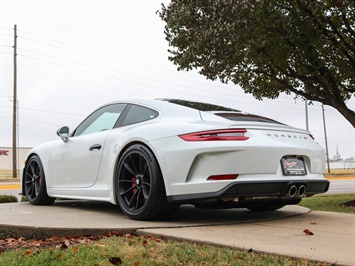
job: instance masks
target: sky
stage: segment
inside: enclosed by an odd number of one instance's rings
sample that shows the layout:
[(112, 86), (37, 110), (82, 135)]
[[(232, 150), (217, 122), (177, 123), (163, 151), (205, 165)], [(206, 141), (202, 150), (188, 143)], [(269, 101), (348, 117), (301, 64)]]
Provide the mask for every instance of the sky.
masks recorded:
[[(18, 142), (20, 147), (32, 147), (41, 143), (57, 139), (56, 130), (62, 126), (67, 125), (73, 130), (84, 118), (101, 105), (123, 98), (142, 97), (169, 97), (200, 101), (232, 107), (250, 113), (266, 116), (294, 127), (306, 128), (305, 102), (290, 95), (280, 95), (279, 99), (258, 101), (249, 94), (245, 94), (241, 87), (234, 84), (223, 84), (218, 81), (210, 81), (196, 71), (177, 71), (177, 67), (168, 59), (168, 44), (164, 35), (164, 23), (156, 13), (164, 2), (165, 6), (170, 2), (161, 0), (155, 1), (118, 0), (106, 1), (32, 1), (0, 0), (0, 147), (12, 147), (13, 66), (14, 25), (17, 25), (17, 64)], [(323, 122), (322, 107), (320, 103), (315, 102), (308, 106), (308, 119), (309, 129), (319, 144), (325, 147), (325, 133), (326, 133), (330, 159), (339, 153), (343, 159), (355, 156), (355, 131), (351, 124), (334, 108), (325, 105), (325, 132)], [(347, 102), (349, 108), (355, 109), (355, 101), (354, 97)]]

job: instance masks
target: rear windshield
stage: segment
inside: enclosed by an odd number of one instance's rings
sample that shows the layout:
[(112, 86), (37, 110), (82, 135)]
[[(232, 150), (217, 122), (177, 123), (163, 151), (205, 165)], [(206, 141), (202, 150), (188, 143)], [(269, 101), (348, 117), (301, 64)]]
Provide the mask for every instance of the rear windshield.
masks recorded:
[(268, 118), (256, 115), (241, 113), (241, 111), (236, 109), (221, 106), (207, 103), (196, 102), (178, 99), (169, 99), (165, 98), (163, 99), (157, 99), (160, 100), (165, 101), (194, 109), (205, 112), (211, 112), (218, 116), (234, 121), (260, 122), (282, 124), (282, 123), (276, 121)]
[(257, 122), (264, 122), (268, 123), (283, 124), (281, 123), (266, 117), (249, 114), (235, 113), (216, 113), (214, 114), (233, 121), (238, 121)]
[(215, 111), (234, 112), (240, 112), (240, 110), (235, 109), (212, 104), (208, 103), (204, 103), (188, 101), (184, 100), (174, 99), (160, 99), (158, 100), (166, 101), (170, 103), (172, 103), (180, 105), (187, 107), (192, 108), (197, 110), (206, 112), (207, 111)]

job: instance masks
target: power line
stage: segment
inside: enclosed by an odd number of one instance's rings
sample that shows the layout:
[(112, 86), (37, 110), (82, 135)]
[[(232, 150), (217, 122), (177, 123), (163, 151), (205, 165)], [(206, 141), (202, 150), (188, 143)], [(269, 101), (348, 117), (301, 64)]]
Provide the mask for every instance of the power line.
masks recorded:
[[(80, 116), (82, 117), (86, 115), (77, 114), (69, 113), (68, 113), (53, 111), (39, 109), (27, 108), (23, 107), (19, 107), (20, 110), (27, 110), (40, 112), (49, 113), (59, 114), (66, 115), (76, 116)], [(4, 108), (13, 108), (10, 106), (1, 106)]]
[[(166, 71), (171, 71), (164, 68), (160, 68), (155, 66), (144, 64), (141, 62), (139, 62), (114, 56), (113, 55), (90, 49), (85, 47), (75, 46), (75, 45), (45, 37), (41, 35), (24, 31), (20, 31), (31, 35), (36, 36), (49, 41), (61, 44), (67, 46), (71, 47), (71, 49), (61, 47), (61, 46), (49, 44), (50, 43), (35, 40), (32, 38), (22, 36), (22, 38), (43, 44), (49, 46), (50, 46), (77, 54), (86, 56), (103, 61), (116, 64), (123, 66), (132, 68), (137, 69), (151, 73), (154, 73), (162, 76), (161, 72), (158, 72), (135, 66), (128, 65), (123, 63), (111, 60), (105, 59), (101, 57), (92, 55), (92, 54), (83, 53), (82, 50), (91, 51), (89, 52), (108, 56), (111, 58), (116, 58), (120, 60), (124, 60), (132, 62), (136, 64), (140, 64)], [(180, 75), (179, 80), (185, 80), (187, 81), (201, 84), (206, 85), (204, 82), (183, 78)], [(231, 89), (211, 83), (212, 84), (207, 84), (211, 87), (215, 87), (226, 90), (230, 91), (235, 89)], [(140, 78), (147, 79), (143, 77), (135, 75), (125, 73), (123, 74), (128, 75), (135, 76)], [(173, 78), (177, 78), (176, 76), (164, 74), (164, 76), (172, 77)], [(235, 96), (235, 94), (225, 93), (218, 92), (221, 94), (227, 95), (226, 94)], [(72, 49), (72, 47), (76, 47), (81, 50), (79, 51)], [(185, 87), (192, 88), (196, 90), (199, 90), (198, 88), (185, 86)], [(239, 95), (238, 97), (246, 98), (247, 96)], [(106, 69), (108, 71), (117, 72), (117, 71)], [(290, 104), (287, 102), (281, 102), (288, 105)], [(149, 79), (155, 81), (160, 82), (159, 80)], [(178, 84), (180, 87), (185, 85)], [(278, 99), (279, 103), (283, 100)], [(167, 83), (169, 84), (175, 85), (177, 84)], [(206, 91), (206, 89), (200, 89), (201, 90)], [(62, 60), (67, 60), (65, 59), (59, 59)], [(34, 51), (33, 51), (35, 53), (39, 53)], [(217, 91), (212, 91), (215, 93)]]
[[(179, 90), (170, 89), (165, 87), (164, 88), (148, 84), (121, 78), (116, 77), (111, 75), (102, 74), (95, 72), (82, 69), (76, 67), (72, 67), (65, 65), (57, 63), (52, 62), (47, 60), (40, 59), (30, 56), (19, 54), (19, 56), (25, 57), (30, 59), (48, 63), (62, 67), (92, 74), (99, 76), (105, 77), (130, 83), (141, 85), (145, 87), (151, 87), (157, 89), (159, 89), (165, 91), (169, 91), (183, 93)], [(229, 102), (238, 103), (244, 104), (244, 102), (240, 102), (238, 101), (219, 98), (203, 95), (189, 92), (189, 93), (182, 92), (185, 94), (192, 95), (200, 97), (202, 96), (206, 98), (209, 98), (214, 100), (217, 99)], [(192, 87), (187, 88), (191, 88), (195, 90), (201, 90), (205, 92), (206, 92), (206, 90)], [(280, 108), (285, 109), (284, 107), (272, 106), (267, 106), (270, 108)], [(287, 109), (299, 109), (301, 108), (293, 107), (287, 107)], [(256, 105), (260, 106), (260, 104), (248, 103), (248, 105)], [(188, 87), (186, 86), (182, 85), (178, 85), (177, 86), (182, 87)], [(168, 84), (175, 85), (177, 84), (170, 83)], [(141, 79), (142, 77), (137, 76)], [(154, 80), (155, 81), (159, 82), (160, 81)], [(216, 93), (215, 90), (214, 93)], [(222, 94), (224, 93), (219, 93)]]
[[(132, 74), (125, 72), (121, 72), (114, 70), (87, 64), (84, 64), (77, 61), (69, 60), (54, 56), (37, 52), (32, 50), (22, 48), (21, 50), (31, 52), (53, 58), (77, 64), (84, 66), (87, 66), (115, 73), (119, 73), (123, 74), (127, 76), (131, 76), (156, 82), (166, 83), (167, 84), (182, 87), (184, 87), (205, 92), (209, 92), (216, 93), (216, 91), (212, 91), (206, 90), (206, 88), (201, 89), (201, 88), (192, 87), (180, 84), (178, 85), (174, 83), (164, 81), (145, 77)], [(21, 56), (31, 58), (31, 59), (53, 64), (63, 67), (77, 70), (87, 72), (91, 74), (93, 74), (120, 80), (128, 82), (131, 82), (133, 81), (129, 80), (115, 77), (86, 70), (61, 64), (47, 60), (40, 59), (35, 57), (22, 54), (18, 54)], [(148, 85), (149, 86), (160, 89), (165, 90), (175, 91), (176, 93), (176, 90), (169, 89), (165, 88), (161, 88), (154, 86)], [(219, 92), (219, 94), (226, 95), (235, 96), (235, 94)], [(141, 85), (148, 86), (146, 85), (148, 84), (136, 83), (138, 82), (132, 82), (134, 83)], [(240, 97), (248, 97), (246, 96), (237, 96)], [(295, 107), (294, 109), (301, 109), (296, 107)], [(279, 108), (277, 107), (271, 107), (274, 108)], [(193, 94), (191, 95), (195, 95), (197, 94)], [(198, 95), (196, 96), (200, 96), (202, 95)]]
[[(83, 50), (83, 49), (92, 53), (92, 52), (97, 53), (102, 55), (107, 56), (111, 58), (113, 57), (119, 59), (119, 60), (123, 60), (131, 62), (135, 64), (139, 64), (147, 66), (151, 68), (152, 67), (165, 71), (171, 71), (164, 68), (159, 67), (147, 64), (143, 64), (142, 62), (138, 61), (131, 60), (129, 59), (116, 56), (98, 51), (97, 50), (89, 49), (88, 48), (75, 45), (64, 42), (46, 37), (43, 36), (38, 34), (32, 33), (25, 31), (20, 31), (22, 32), (39, 37), (43, 39), (49, 40), (54, 42), (62, 44), (67, 46), (74, 47), (79, 48), (77, 49)], [(141, 70), (145, 70), (147, 69), (143, 69)]]
[[(116, 64), (127, 67), (144, 71), (155, 74), (162, 75), (161, 72), (152, 71), (152, 70), (135, 66), (128, 65), (123, 63), (103, 58), (98, 56), (94, 56), (94, 55), (81, 52), (81, 50), (85, 50), (89, 51), (89, 52), (103, 55), (108, 56), (111, 58), (116, 58), (120, 60), (124, 60), (129, 61), (135, 64), (139, 64), (144, 65), (149, 67), (153, 67), (161, 70), (171, 72), (169, 70), (151, 65), (145, 64), (141, 64), (143, 63), (127, 59), (98, 51), (86, 48), (86, 47), (75, 46), (75, 45), (60, 41), (45, 37), (38, 34), (31, 33), (26, 31), (20, 31), (32, 35), (37, 36), (43, 39), (49, 40), (58, 43), (71, 47), (77, 47), (80, 51), (75, 50), (62, 47), (35, 40), (31, 38), (21, 37), (35, 42), (36, 42), (57, 48), (72, 52), (73, 53), (82, 55), (86, 56), (103, 61)], [(200, 84), (207, 85), (203, 82), (184, 78), (180, 76), (179, 79)], [(231, 90), (231, 89), (211, 83), (209, 86), (227, 90)], [(177, 78), (176, 76), (164, 74), (164, 76), (172, 77), (173, 78)], [(248, 97), (242, 95), (240, 97)], [(222, 93), (227, 94), (229, 93)], [(34, 52), (37, 53), (39, 52)], [(65, 59), (60, 59), (63, 60)], [(113, 70), (108, 70), (111, 71)]]
[(21, 120), (26, 120), (36, 122), (42, 124), (53, 126), (57, 127), (61, 127), (62, 125), (53, 124), (46, 122), (41, 121), (29, 118), (20, 117)]
[[(47, 60), (38, 59), (30, 56), (27, 56), (19, 54), (20, 56), (29, 58), (35, 60), (44, 62), (52, 64), (66, 68), (72, 69), (88, 73), (113, 79), (131, 83), (139, 85), (142, 85), (146, 87), (151, 87), (157, 89), (168, 91), (178, 92), (182, 92), (178, 90), (169, 89), (164, 87), (164, 88), (151, 85), (150, 84), (142, 83), (126, 79), (118, 78), (110, 75), (100, 74), (96, 72), (85, 70), (78, 68), (74, 67), (70, 67), (62, 64), (56, 63), (51, 62)], [(199, 94), (195, 94), (190, 92), (189, 95), (201, 96), (203, 96)], [(216, 99), (215, 97), (204, 96), (204, 97), (209, 98)], [(234, 103), (237, 101), (233, 101)]]
[[(91, 54), (87, 54), (76, 50), (65, 48), (55, 45), (50, 44), (32, 39), (31, 38), (21, 37), (22, 38), (35, 42), (42, 44), (59, 49), (60, 49), (71, 52), (77, 54), (89, 57), (95, 59), (115, 64), (122, 66), (140, 70), (151, 73), (162, 75), (161, 72), (152, 71), (152, 70), (139, 67), (130, 65), (115, 61), (96, 56), (95, 56)], [(182, 79), (188, 81), (205, 85), (205, 83), (198, 81), (179, 77), (179, 79)], [(214, 84), (210, 84), (210, 86), (212, 86), (224, 89), (228, 89), (229, 88), (222, 87)], [(121, 58), (111, 55), (103, 54), (106, 55), (111, 57), (109, 58), (117, 58), (121, 59)], [(164, 76), (172, 77), (173, 78), (177, 78), (176, 76), (164, 74)], [(94, 51), (95, 53), (104, 54), (100, 52), (88, 49), (85, 50)], [(159, 69), (166, 71), (168, 70), (161, 68), (160, 68)], [(152, 67), (157, 68), (157, 67), (149, 65)], [(82, 48), (80, 49), (84, 49), (86, 48)], [(37, 53), (39, 52), (34, 52)], [(61, 59), (64, 60), (66, 59)]]
[[(116, 74), (122, 74), (126, 76), (130, 76), (152, 81), (157, 82), (164, 83), (170, 85), (178, 85), (174, 83), (173, 83), (146, 77), (140, 76), (125, 72), (109, 69), (110, 68), (99, 67), (95, 65), (85, 64), (82, 63), (77, 61), (63, 59), (59, 57), (41, 53), (34, 51), (26, 49), (21, 49), (19, 50), (36, 53), (37, 54), (46, 56), (52, 58), (57, 59), (76, 64), (83, 66), (86, 66), (94, 68), (101, 70), (112, 72)], [(196, 90), (200, 90), (204, 92), (208, 91), (209, 90), (189, 86), (183, 85), (182, 84), (178, 86)], [(223, 93), (221, 94), (226, 95), (235, 96), (235, 94), (227, 93)], [(56, 64), (58, 63), (52, 62), (45, 60), (45, 62)], [(21, 54), (19, 54), (20, 56), (29, 57), (29, 56)], [(37, 58), (31, 57), (33, 59), (40, 60), (42, 60)], [(63, 66), (65, 65), (60, 65)]]
[[(116, 58), (120, 60), (124, 60), (132, 62), (136, 64), (140, 64), (145, 65), (149, 67), (153, 67), (161, 70), (168, 71), (167, 69), (158, 67), (127, 59), (119, 57), (114, 56), (111, 54), (109, 54), (79, 46), (46, 37), (42, 36), (42, 35), (21, 30), (20, 32), (34, 36), (57, 43), (67, 46), (71, 47), (77, 47), (80, 51), (75, 50), (61, 47), (57, 45), (53, 45), (48, 43), (39, 41), (32, 38), (25, 37), (20, 35), (19, 37), (35, 42), (60, 49), (66, 50), (76, 54), (80, 54), (86, 56), (97, 59), (127, 67), (138, 69), (144, 71), (161, 75), (161, 73), (146, 69), (135, 66), (124, 64), (120, 62), (109, 60), (104, 58), (81, 52), (81, 50), (84, 50), (107, 56), (111, 58)], [(205, 86), (205, 83), (199, 81), (178, 77), (181, 79), (197, 83), (204, 84)], [(225, 87), (219, 86), (215, 84), (209, 84), (209, 86), (217, 87), (222, 89), (231, 90)], [(166, 76), (176, 78), (175, 76), (163, 74)], [(241, 95), (237, 97), (248, 97)], [(115, 71), (107, 69), (109, 71), (115, 72)], [(64, 58), (59, 60), (65, 60)], [(278, 99), (278, 100), (280, 104), (280, 99)], [(290, 103), (282, 102), (288, 104)], [(7, 28), (10, 29), (12, 28)], [(37, 53), (39, 52), (34, 52)], [(103, 69), (105, 68), (100, 68)], [(131, 75), (133, 74), (128, 74)], [(225, 94), (227, 93), (222, 93)], [(231, 95), (233, 94), (228, 94)]]
[[(66, 68), (73, 69), (84, 72), (123, 81), (151, 87), (156, 88), (161, 90), (165, 90), (177, 92), (182, 92), (180, 91), (144, 84), (130, 80), (119, 78), (82, 69), (61, 64), (47, 60), (40, 59), (35, 57), (19, 54), (21, 56), (26, 57), (31, 59), (48, 63), (60, 66)], [(114, 61), (106, 59), (96, 56), (90, 55), (71, 49), (64, 48), (57, 45), (53, 45), (46, 42), (42, 42), (34, 39), (21, 36), (19, 37), (35, 42), (45, 45), (64, 50), (69, 51), (73, 53), (91, 57), (92, 58), (116, 64), (142, 70), (148, 72), (157, 74), (162, 75), (162, 73), (124, 64)], [(61, 58), (56, 56), (45, 54), (28, 49), (20, 48), (20, 50), (30, 52), (64, 61), (72, 63), (112, 72), (127, 75), (157, 82), (161, 82), (163, 81), (154, 79), (122, 72), (110, 69), (82, 63), (75, 61)], [(209, 92), (206, 88), (202, 89), (174, 83), (168, 82), (164, 82), (167, 84), (182, 87), (190, 88), (196, 90), (200, 90), (204, 92)], [(52, 39), (46, 38), (41, 36), (41, 38), (60, 43), (71, 47), (74, 45)], [(236, 96), (235, 94), (220, 92), (221, 91), (209, 91), (215, 93), (219, 93), (221, 95), (231, 95)], [(209, 84), (206, 86), (210, 86), (217, 87), (222, 89), (231, 90), (228, 88), (224, 87), (213, 84)], [(286, 102), (279, 98), (278, 100), (278, 104), (287, 104), (289, 110), (289, 102)], [(207, 85), (202, 82), (183, 78), (179, 77), (180, 81), (181, 79)], [(101, 54), (105, 54), (104, 53), (81, 47), (79, 49), (84, 49), (90, 51)], [(184, 93), (186, 94), (198, 96), (202, 96), (202, 95), (190, 93)], [(304, 109), (301, 107), (295, 106), (291, 109)], [(239, 101), (232, 101), (223, 99), (219, 99), (222, 100), (236, 103)], [(245, 98), (249, 96), (238, 95), (239, 98), (243, 97)], [(210, 97), (203, 95), (204, 97), (216, 99), (215, 97)], [(268, 106), (274, 108), (282, 108), (284, 107)], [(164, 74), (164, 76), (169, 76), (175, 78), (175, 76), (169, 75)], [(37, 36), (41, 35), (25, 32)], [(258, 104), (250, 104), (253, 105), (260, 105)], [(239, 102), (240, 103), (245, 103), (243, 102)]]
[(0, 33), (0, 35), (5, 36), (9, 36), (13, 37), (13, 35), (11, 34), (4, 33)]
[[(77, 55), (81, 55), (104, 61), (111, 63), (117, 64), (123, 66), (141, 70), (144, 71), (161, 75), (161, 73), (146, 69), (135, 66), (124, 64), (120, 62), (115, 61), (92, 55), (93, 54), (87, 54), (80, 51), (75, 50), (61, 47), (56, 45), (49, 44), (44, 42), (38, 41), (31, 38), (27, 38), (22, 36), (18, 36), (21, 38), (35, 42), (42, 44), (59, 49), (60, 49), (74, 53)], [(204, 83), (197, 81), (192, 80), (190, 79), (186, 79), (179, 77), (179, 79), (183, 79), (189, 81), (195, 82), (197, 83), (204, 84)], [(223, 87), (215, 85), (214, 85), (211, 86), (213, 86), (221, 88)], [(100, 53), (100, 52), (92, 50), (90, 50), (96, 53)], [(112, 57), (111, 58), (116, 56), (109, 55), (105, 55)], [(175, 76), (169, 76), (175, 78), (177, 77)], [(39, 52), (31, 51), (37, 53)], [(86, 48), (82, 48), (80, 49), (84, 49)], [(155, 66), (151, 66), (149, 67), (153, 67)], [(166, 69), (162, 69), (165, 70), (166, 72)], [(167, 76), (166, 73), (165, 76)], [(222, 88), (224, 89), (226, 89), (226, 88)], [(85, 49), (88, 50), (90, 49)], [(64, 60), (66, 59), (61, 59)]]

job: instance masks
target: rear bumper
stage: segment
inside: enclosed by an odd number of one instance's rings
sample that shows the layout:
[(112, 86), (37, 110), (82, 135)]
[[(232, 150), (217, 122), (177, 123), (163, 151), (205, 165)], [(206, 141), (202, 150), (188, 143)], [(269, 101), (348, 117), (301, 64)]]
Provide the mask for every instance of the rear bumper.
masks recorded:
[[(237, 197), (241, 198), (250, 197), (278, 197), (295, 198), (305, 196), (310, 196), (327, 192), (329, 188), (329, 180), (299, 180), (295, 181), (277, 181), (261, 182), (257, 181), (251, 182), (246, 182), (232, 183), (221, 190), (216, 192), (179, 195), (167, 196), (169, 202), (188, 202), (190, 203), (197, 200), (217, 199), (226, 198), (232, 198)], [(301, 187), (304, 191), (301, 196), (296, 193)], [(289, 193), (291, 189), (295, 189), (295, 195)]]

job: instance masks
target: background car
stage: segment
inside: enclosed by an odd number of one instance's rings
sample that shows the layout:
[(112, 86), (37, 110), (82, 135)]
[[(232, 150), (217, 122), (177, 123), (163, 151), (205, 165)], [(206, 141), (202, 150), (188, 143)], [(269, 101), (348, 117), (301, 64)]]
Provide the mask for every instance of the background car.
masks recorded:
[(30, 203), (35, 205), (52, 204), (56, 198), (63, 198), (105, 201), (119, 205), (124, 213), (134, 219), (144, 220), (163, 219), (174, 213), (181, 204), (192, 204), (200, 208), (247, 208), (254, 211), (275, 210), (289, 204), (297, 204), (303, 197), (326, 192), (330, 184), (323, 176), (325, 165), (325, 152), (308, 131), (291, 127), (265, 117), (244, 113), (236, 109), (204, 103), (175, 99), (130, 99), (107, 104), (99, 108), (87, 117), (72, 133), (65, 125), (56, 132), (61, 139), (40, 145), (31, 150), (24, 165), (22, 177), (22, 193), (27, 196)]

